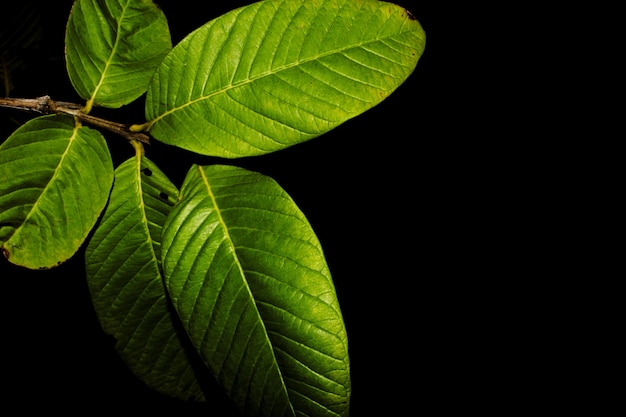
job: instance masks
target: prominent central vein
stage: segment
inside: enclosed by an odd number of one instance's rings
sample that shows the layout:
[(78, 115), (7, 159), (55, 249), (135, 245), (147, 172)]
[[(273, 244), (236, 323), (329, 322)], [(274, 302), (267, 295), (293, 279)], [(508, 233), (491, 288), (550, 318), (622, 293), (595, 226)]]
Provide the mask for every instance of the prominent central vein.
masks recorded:
[[(233, 254), (235, 260), (243, 283), (248, 293), (249, 298), (254, 304), (258, 322), (263, 329), (263, 332), (267, 345), (270, 346), (270, 351), (273, 357), (274, 363), (279, 364), (275, 354), (272, 343), (269, 337), (269, 334), (259, 310), (256, 306), (255, 298), (246, 278), (245, 272), (241, 263), (235, 250)], [(225, 237), (233, 248), (235, 249), (235, 245), (229, 232), (228, 227), (222, 216), (221, 211), (217, 204), (216, 197), (202, 166), (197, 166), (198, 170), (200, 174), (206, 190), (211, 200), (212, 205), (218, 217), (220, 224), (224, 231)], [(277, 365), (276, 370), (288, 397), (289, 397), (289, 393), (287, 391), (281, 367)], [(293, 412), (293, 406), (290, 401), (289, 406)]]
[(93, 92), (91, 96), (87, 102), (83, 110), (84, 113), (89, 113), (92, 108), (98, 92), (104, 83), (105, 78), (106, 80), (106, 75), (117, 52), (118, 46), (122, 37), (120, 35), (122, 23), (124, 19), (125, 14), (128, 7), (128, 2), (123, 9), (119, 19), (117, 21), (117, 26), (114, 31), (115, 35), (115, 39), (109, 56), (105, 63), (105, 65), (97, 85), (95, 87)]
[[(39, 216), (42, 211), (38, 207), (49, 198), (47, 195), (55, 190), (57, 185), (55, 183), (63, 173), (65, 166), (67, 157), (78, 138), (81, 125), (79, 124), (75, 124), (67, 141), (67, 145), (60, 156), (52, 175), (45, 186), (42, 191), (33, 204), (21, 225), (16, 229), (11, 238), (15, 240), (15, 236), (19, 236), (24, 229), (24, 227), (30, 224), (29, 219), (34, 216)], [(54, 138), (49, 140), (54, 140), (58, 138)], [(33, 223), (38, 224), (38, 221)]]
[[(346, 53), (350, 50), (364, 47), (371, 44), (382, 42), (388, 38), (393, 38), (404, 33), (398, 33), (387, 37), (367, 40), (356, 44), (348, 45), (342, 48), (335, 49), (303, 59), (274, 68), (267, 70), (245, 80), (236, 83), (232, 83), (210, 93), (188, 101), (181, 105), (170, 109), (164, 112), (147, 123), (144, 126), (150, 127), (160, 120), (168, 115), (183, 109), (198, 102), (209, 99), (214, 96), (225, 93), (235, 88), (241, 87), (259, 80), (265, 77), (271, 76), (290, 69), (296, 67), (304, 65), (308, 63), (317, 61), (329, 56)], [(161, 65), (170, 71), (170, 67)], [(242, 56), (244, 51), (240, 51)]]

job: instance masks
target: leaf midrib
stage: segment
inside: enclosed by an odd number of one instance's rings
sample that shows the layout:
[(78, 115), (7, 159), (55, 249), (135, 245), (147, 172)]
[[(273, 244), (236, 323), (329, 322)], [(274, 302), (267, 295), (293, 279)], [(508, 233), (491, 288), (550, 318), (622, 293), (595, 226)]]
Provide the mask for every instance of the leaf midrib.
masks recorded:
[(151, 257), (151, 263), (156, 267), (156, 271), (160, 274), (157, 257), (154, 248), (154, 243), (149, 228), (149, 222), (146, 211), (146, 208), (143, 190), (143, 185), (141, 175), (141, 163), (143, 158), (141, 145), (133, 142), (136, 152), (136, 160), (135, 173), (138, 186), (139, 208), (141, 212), (142, 220), (141, 222), (143, 227), (147, 242), (149, 245)]
[(115, 31), (115, 40), (110, 54), (106, 62), (97, 85), (95, 86), (94, 90), (85, 107), (84, 112), (89, 113), (94, 103), (98, 93), (103, 84), (114, 57), (116, 55), (119, 43), (121, 38), (120, 34), (121, 30), (121, 26), (125, 15), (128, 8), (129, 2), (127, 2), (123, 7), (120, 17), (117, 21), (117, 27)]
[(67, 146), (61, 155), (56, 167), (52, 175), (28, 213), (20, 225), (8, 240), (9, 241), (13, 239), (20, 234), (23, 229), (24, 225), (28, 224), (31, 217), (35, 215), (35, 213), (39, 211), (38, 207), (45, 198), (50, 189), (51, 184), (55, 182), (58, 177), (65, 160), (78, 136), (78, 131), (82, 126), (76, 123), (69, 138)]
[(244, 81), (228, 85), (207, 95), (204, 95), (189, 101), (182, 105), (169, 110), (156, 117), (144, 125), (148, 130), (157, 122), (161, 119), (169, 115), (192, 105), (198, 102), (209, 99), (214, 96), (225, 93), (229, 91), (259, 80), (265, 77), (271, 76), (298, 66), (307, 64), (307, 63), (322, 59), (328, 56), (343, 53), (356, 48), (362, 48), (367, 45), (382, 42), (385, 40), (392, 39), (403, 34), (412, 32), (415, 30), (405, 30), (389, 36), (383, 37), (373, 40), (362, 42), (358, 44), (348, 46), (344, 48), (337, 49), (312, 57), (303, 60), (299, 60), (290, 64), (284, 65), (272, 70), (261, 73)]
[[(230, 235), (229, 230), (222, 216), (221, 211), (217, 203), (216, 198), (208, 179), (202, 167), (203, 166), (197, 166), (206, 190), (211, 200), (212, 205), (218, 217), (219, 222), (224, 231), (225, 237), (231, 247), (235, 248), (235, 245)], [(251, 289), (245, 277), (246, 275), (240, 260), (235, 250), (233, 254), (239, 272), (249, 296), (251, 300), (255, 300)], [(263, 333), (266, 339), (266, 343), (270, 346), (272, 346), (268, 331), (257, 307), (255, 301), (254, 310), (257, 316), (259, 322), (263, 329)], [(275, 366), (280, 378), (280, 379), (288, 398), (289, 398), (289, 393), (281, 370), (279, 366)], [(289, 405), (292, 415), (296, 414), (291, 401), (289, 401)], [(275, 364), (279, 363), (273, 349), (271, 349)]]

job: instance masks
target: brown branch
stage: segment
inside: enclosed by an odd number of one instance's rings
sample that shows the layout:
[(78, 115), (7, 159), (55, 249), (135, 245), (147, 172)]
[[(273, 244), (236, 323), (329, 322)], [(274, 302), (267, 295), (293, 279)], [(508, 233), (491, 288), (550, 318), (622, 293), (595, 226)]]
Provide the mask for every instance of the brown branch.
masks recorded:
[(73, 103), (54, 101), (48, 96), (43, 96), (35, 99), (0, 98), (0, 107), (3, 107), (35, 112), (41, 114), (63, 114), (72, 116), (82, 122), (101, 128), (108, 130), (124, 137), (129, 141), (134, 140), (148, 144), (150, 143), (148, 135), (140, 132), (133, 132), (128, 128), (131, 126), (103, 119), (83, 113), (80, 105)]

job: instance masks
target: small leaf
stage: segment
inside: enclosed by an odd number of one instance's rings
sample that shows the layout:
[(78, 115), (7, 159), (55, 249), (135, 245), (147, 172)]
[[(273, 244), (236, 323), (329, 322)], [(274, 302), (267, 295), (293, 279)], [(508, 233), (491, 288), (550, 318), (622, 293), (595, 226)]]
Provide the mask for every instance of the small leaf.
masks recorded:
[(346, 332), (330, 274), (320, 244), (305, 217), (281, 187), (268, 177), (239, 168), (224, 166), (193, 166), (181, 188), (182, 199), (167, 218), (163, 232), (163, 263), (167, 286), (174, 305), (194, 345), (209, 368), (244, 414), (250, 416), (347, 416), (350, 393), (349, 363)]
[(171, 41), (166, 18), (160, 9), (150, 0), (77, 0), (72, 9), (66, 31), (66, 56), (68, 73), (73, 86), (82, 98), (88, 100), (86, 111), (88, 112), (93, 104), (108, 107), (116, 108), (133, 101), (146, 91), (148, 83), (160, 61), (171, 48)]
[(0, 147), (0, 242), (3, 253), (12, 263), (30, 268), (51, 268), (67, 260), (77, 251), (94, 225), (105, 206), (113, 180), (113, 168), (111, 158), (106, 142), (100, 133), (87, 127), (77, 126), (70, 117), (51, 115), (33, 119), (14, 132)]
[(137, 152), (136, 156), (120, 165), (115, 172), (115, 182), (107, 208), (86, 249), (86, 264), (87, 278), (94, 306), (104, 330), (116, 339), (116, 349), (134, 373), (152, 388), (164, 394), (184, 399), (194, 398), (202, 399), (203, 395), (194, 374), (180, 335), (177, 331), (166, 296), (160, 265), (161, 228), (178, 195), (178, 190), (152, 162)]
[(391, 94), (413, 71), (424, 48), (425, 36), (420, 25), (411, 14), (399, 6), (374, 0), (266, 0), (230, 12), (206, 24), (188, 36), (169, 53), (157, 70), (148, 88), (146, 103), (147, 128), (155, 139), (202, 154), (231, 158), (269, 153), (316, 137), (374, 106)]

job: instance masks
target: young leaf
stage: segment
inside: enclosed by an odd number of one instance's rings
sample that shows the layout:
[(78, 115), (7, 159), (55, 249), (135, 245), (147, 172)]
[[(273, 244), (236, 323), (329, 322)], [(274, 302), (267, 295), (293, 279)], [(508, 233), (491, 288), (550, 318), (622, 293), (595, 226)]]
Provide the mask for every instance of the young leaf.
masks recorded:
[(86, 267), (88, 284), (96, 312), (105, 331), (116, 339), (116, 349), (134, 373), (152, 388), (164, 394), (185, 399), (196, 398), (200, 400), (203, 396), (173, 320), (166, 296), (160, 268), (160, 253), (161, 229), (167, 215), (178, 197), (178, 191), (162, 172), (138, 150), (137, 155), (119, 166), (115, 172), (115, 182), (107, 208), (86, 249)]
[(14, 132), (0, 147), (0, 243), (3, 253), (12, 263), (34, 269), (54, 267), (70, 258), (82, 244), (104, 208), (113, 182), (113, 167), (110, 154), (104, 138), (98, 131), (77, 125), (71, 117), (51, 115), (33, 119)]
[(87, 112), (95, 105), (116, 108), (133, 101), (146, 91), (148, 83), (160, 61), (171, 48), (171, 41), (166, 18), (160, 9), (150, 0), (77, 0), (72, 9), (66, 31), (66, 57), (68, 73), (73, 86), (82, 98), (88, 100), (86, 107)]
[(181, 188), (182, 199), (169, 214), (163, 230), (163, 264), (167, 287), (174, 305), (194, 345), (210, 369), (244, 414), (250, 416), (347, 416), (351, 388), (346, 333), (332, 280), (319, 243), (307, 220), (284, 190), (271, 179), (260, 174), (229, 166), (192, 166)]
[(231, 158), (269, 153), (307, 140), (322, 134), (379, 103), (395, 90), (413, 71), (424, 49), (425, 35), (420, 25), (411, 14), (399, 6), (374, 0), (266, 0), (230, 12), (206, 24), (188, 36), (170, 52), (160, 65), (148, 87), (146, 106), (147, 125), (153, 137), (163, 142), (203, 154)]

